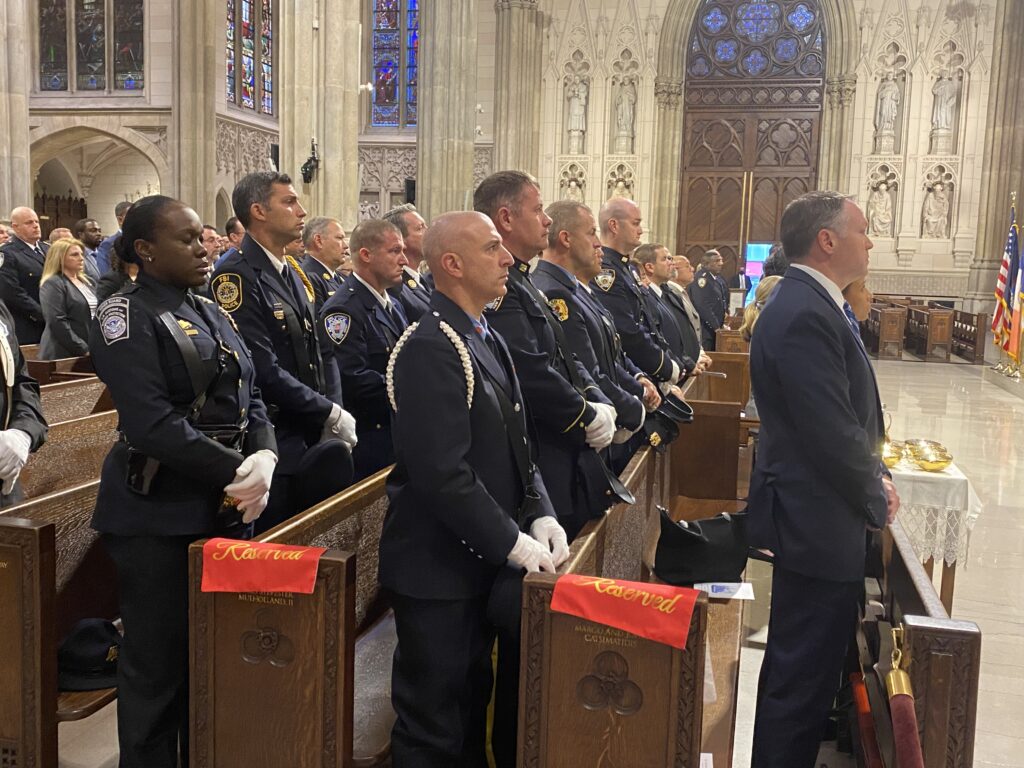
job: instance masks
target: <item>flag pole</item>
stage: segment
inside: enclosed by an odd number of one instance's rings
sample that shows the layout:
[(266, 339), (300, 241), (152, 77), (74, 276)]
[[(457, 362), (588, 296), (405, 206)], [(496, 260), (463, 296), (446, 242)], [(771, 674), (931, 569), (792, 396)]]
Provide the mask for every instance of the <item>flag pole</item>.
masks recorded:
[[(1011, 378), (1020, 379), (1019, 365), (1013, 361), (1007, 347), (1006, 338), (1007, 334), (1006, 325), (1007, 320), (1001, 320), (998, 337), (993, 327), (993, 341), (999, 351), (999, 362), (991, 368), (996, 372)], [(1015, 213), (1016, 209), (1017, 191), (1010, 191), (1011, 211), (1011, 238), (1013, 231), (1012, 227), (1016, 225)], [(1004, 285), (1001, 299), (1004, 311), (1012, 307), (1012, 301), (1006, 302), (1006, 290), (1014, 290), (1015, 286)], [(997, 305), (994, 315), (1001, 315), (999, 308), (999, 298), (997, 298)]]

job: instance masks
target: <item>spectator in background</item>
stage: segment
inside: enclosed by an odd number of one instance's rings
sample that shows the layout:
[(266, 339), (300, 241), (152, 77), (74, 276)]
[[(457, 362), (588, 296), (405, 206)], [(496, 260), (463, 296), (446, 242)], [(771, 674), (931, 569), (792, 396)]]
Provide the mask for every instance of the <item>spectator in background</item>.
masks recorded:
[(53, 244), (47, 254), (40, 282), (39, 295), (45, 326), (39, 346), (39, 358), (49, 360), (81, 356), (89, 353), (88, 339), (90, 322), (95, 314), (97, 303), (94, 285), (85, 272), (85, 247), (81, 241), (74, 239), (62, 239)]
[(755, 291), (755, 300), (747, 305), (744, 309), (743, 318), (743, 323), (739, 329), (744, 340), (750, 342), (753, 330), (762, 309), (778, 283), (781, 281), (782, 277), (777, 275), (771, 275), (760, 280)]
[(855, 329), (859, 335), (859, 324), (867, 320), (873, 300), (873, 294), (867, 287), (865, 278), (853, 281), (843, 292), (843, 296), (848, 306), (844, 310), (849, 318), (852, 315), (858, 325)]
[(114, 211), (118, 227), (117, 232), (103, 239), (96, 250), (95, 257), (98, 270), (101, 276), (111, 269), (110, 257), (115, 239), (121, 232), (121, 228), (126, 214), (132, 204), (130, 201), (121, 201), (116, 204)]
[[(77, 221), (73, 229), (73, 236), (84, 245), (84, 255), (85, 273), (94, 284), (99, 280), (100, 274), (95, 256), (95, 251), (103, 240), (102, 230), (98, 222), (93, 219), (85, 218)], [(55, 241), (51, 237), (51, 242)]]
[(314, 217), (304, 224), (302, 240), (307, 254), (301, 259), (300, 266), (314, 290), (314, 302), (318, 313), (323, 304), (340, 288), (343, 277), (339, 276), (337, 271), (343, 260), (348, 247), (346, 232), (338, 220), (327, 217)]
[(764, 263), (762, 273), (762, 277), (780, 276), (784, 275), (789, 266), (789, 261), (785, 254), (782, 244), (778, 243), (772, 247), (767, 258)]
[(215, 227), (204, 223), (201, 242), (211, 264), (215, 264), (221, 254), (220, 241), (220, 237)]
[[(47, 240), (50, 244), (57, 242), (58, 240), (72, 238), (73, 236), (71, 230), (65, 227), (57, 227), (51, 231)], [(4, 229), (1, 226), (0, 229)]]
[(387, 212), (382, 218), (396, 226), (402, 235), (405, 246), (405, 256), (409, 263), (404, 268), (404, 276), (401, 284), (388, 290), (391, 295), (401, 303), (410, 322), (418, 321), (423, 314), (429, 307), (431, 283), (424, 281), (420, 270), (423, 263), (422, 240), (429, 226), (411, 203), (406, 203)]
[(11, 213), (11, 227), (13, 236), (0, 250), (3, 257), (0, 263), (0, 297), (15, 320), (17, 337), (22, 344), (38, 344), (45, 324), (39, 302), (39, 283), (49, 245), (42, 242), (40, 223), (35, 211), (27, 207), (17, 207)]
[(139, 269), (138, 264), (124, 261), (116, 254), (116, 245), (110, 259), (111, 270), (102, 276), (96, 288), (97, 300), (101, 303), (110, 296), (120, 291), (123, 287), (136, 279)]
[(226, 256), (238, 250), (245, 235), (246, 231), (236, 216), (231, 216), (224, 225), (227, 239), (229, 243), (227, 247), (222, 254)]
[(0, 247), (8, 242), (10, 237), (8, 228), (5, 223), (0, 223)]

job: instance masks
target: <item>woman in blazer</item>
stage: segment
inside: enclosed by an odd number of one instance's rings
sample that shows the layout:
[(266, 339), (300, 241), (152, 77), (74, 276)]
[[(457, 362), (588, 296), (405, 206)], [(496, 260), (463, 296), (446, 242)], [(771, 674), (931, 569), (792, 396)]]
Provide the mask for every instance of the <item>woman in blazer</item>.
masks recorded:
[(40, 341), (39, 352), (40, 359), (56, 359), (81, 356), (89, 353), (88, 339), (90, 323), (95, 312), (97, 302), (93, 284), (85, 274), (84, 263), (84, 246), (80, 241), (68, 238), (59, 240), (53, 244), (47, 254), (40, 282), (40, 303), (45, 323), (45, 328)]

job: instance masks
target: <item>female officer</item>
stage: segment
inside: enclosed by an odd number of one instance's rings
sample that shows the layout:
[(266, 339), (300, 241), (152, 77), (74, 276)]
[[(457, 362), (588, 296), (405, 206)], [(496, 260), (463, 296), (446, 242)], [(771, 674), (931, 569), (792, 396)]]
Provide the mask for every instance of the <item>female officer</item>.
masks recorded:
[(99, 305), (89, 340), (96, 373), (109, 388), (118, 413), (120, 438), (105, 460), (92, 526), (100, 532), (117, 569), (121, 617), (124, 630), (118, 668), (120, 768), (176, 768), (181, 749), (181, 765), (187, 766), (187, 549), (198, 537), (241, 534), (264, 509), (277, 456), (274, 432), (256, 388), (250, 354), (232, 323), (212, 302), (193, 296), (189, 289), (204, 285), (212, 266), (201, 243), (202, 225), (194, 210), (166, 196), (150, 196), (135, 202), (124, 220), (118, 256), (141, 267), (137, 281)]

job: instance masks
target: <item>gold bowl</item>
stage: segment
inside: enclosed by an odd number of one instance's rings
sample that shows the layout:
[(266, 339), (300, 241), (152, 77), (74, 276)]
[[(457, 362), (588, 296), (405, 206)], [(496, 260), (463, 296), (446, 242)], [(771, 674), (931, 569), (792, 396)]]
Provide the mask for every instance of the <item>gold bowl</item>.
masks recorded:
[(949, 453), (944, 445), (935, 441), (920, 439), (906, 440), (906, 450), (913, 456), (929, 453)]
[(947, 453), (938, 454), (939, 453), (917, 456), (913, 459), (914, 463), (922, 470), (929, 472), (941, 472), (950, 466), (953, 460), (951, 455)]
[(883, 463), (890, 469), (894, 468), (904, 458), (905, 452), (905, 443), (898, 441), (890, 441), (883, 444), (882, 457)]

